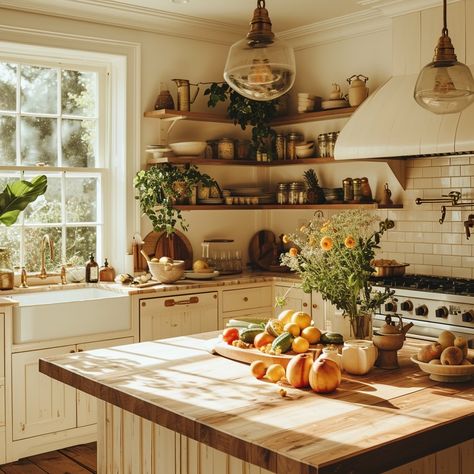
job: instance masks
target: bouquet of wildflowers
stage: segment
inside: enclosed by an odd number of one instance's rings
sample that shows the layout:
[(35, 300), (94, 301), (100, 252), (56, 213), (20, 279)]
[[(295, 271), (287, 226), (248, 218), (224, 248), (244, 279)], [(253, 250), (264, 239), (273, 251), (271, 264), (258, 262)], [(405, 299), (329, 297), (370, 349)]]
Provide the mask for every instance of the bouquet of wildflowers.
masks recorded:
[(292, 242), (294, 246), (282, 257), (281, 263), (289, 267), (301, 276), (303, 290), (307, 292), (314, 290), (320, 293), (324, 299), (329, 301), (351, 319), (351, 324), (357, 324), (357, 317), (363, 314), (371, 313), (390, 296), (390, 292), (381, 293), (372, 291), (370, 278), (374, 271), (372, 264), (376, 251), (379, 247), (380, 237), (389, 229), (394, 227), (393, 221), (387, 219), (377, 224), (377, 218), (371, 212), (360, 210), (347, 210), (325, 219), (320, 211), (310, 222), (300, 228), (298, 233), (287, 236), (285, 240)]

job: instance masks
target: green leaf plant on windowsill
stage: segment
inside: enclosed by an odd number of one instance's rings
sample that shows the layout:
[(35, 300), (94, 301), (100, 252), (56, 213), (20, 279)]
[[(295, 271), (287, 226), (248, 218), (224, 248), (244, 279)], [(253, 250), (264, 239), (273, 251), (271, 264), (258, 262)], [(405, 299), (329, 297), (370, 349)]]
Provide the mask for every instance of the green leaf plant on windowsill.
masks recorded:
[(208, 175), (199, 171), (197, 167), (193, 165), (184, 168), (168, 164), (164, 164), (139, 171), (134, 178), (134, 187), (139, 191), (135, 199), (139, 200), (141, 210), (150, 220), (155, 232), (165, 232), (169, 236), (176, 232), (178, 223), (183, 231), (188, 231), (188, 225), (184, 219), (180, 210), (175, 208), (175, 204), (186, 204), (190, 199), (197, 186), (218, 187), (216, 181)]
[(47, 177), (43, 175), (32, 178), (31, 182), (24, 180), (17, 180), (8, 184), (0, 195), (0, 222), (7, 226), (13, 225), (17, 220), (21, 212), (31, 203), (35, 201), (38, 197), (46, 192), (47, 186)]
[(204, 95), (209, 95), (208, 104), (209, 107), (215, 107), (220, 101), (225, 102), (228, 98), (229, 102), (227, 110), (228, 116), (233, 120), (234, 124), (239, 124), (242, 130), (245, 130), (248, 125), (252, 126), (252, 151), (251, 156), (255, 156), (257, 152), (267, 153), (270, 159), (274, 158), (275, 143), (276, 131), (270, 127), (270, 123), (278, 114), (278, 100), (262, 101), (255, 101), (242, 96), (235, 91), (226, 83), (211, 83), (210, 87), (205, 90)]

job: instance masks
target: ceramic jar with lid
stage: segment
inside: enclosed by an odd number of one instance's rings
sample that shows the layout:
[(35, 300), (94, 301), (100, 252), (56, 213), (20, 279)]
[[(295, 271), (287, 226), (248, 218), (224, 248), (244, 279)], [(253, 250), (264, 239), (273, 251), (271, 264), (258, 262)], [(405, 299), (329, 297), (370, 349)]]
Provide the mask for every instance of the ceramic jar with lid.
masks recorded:
[(354, 75), (347, 79), (350, 86), (348, 92), (348, 98), (350, 106), (353, 107), (360, 105), (367, 97), (369, 91), (366, 84), (369, 78), (365, 76), (360, 74), (358, 75)]
[(369, 372), (372, 367), (373, 367), (378, 355), (378, 351), (372, 341), (357, 339), (352, 340), (345, 341), (342, 351), (342, 365), (345, 371), (354, 375), (363, 375)]
[(235, 151), (234, 146), (234, 142), (232, 139), (228, 138), (221, 138), (218, 142), (218, 159), (231, 160), (233, 160)]
[(318, 359), (323, 359), (323, 358), (332, 360), (337, 363), (339, 368), (342, 370), (343, 366), (342, 365), (342, 356), (338, 351), (337, 347), (331, 346), (329, 346), (322, 349), (322, 352)]

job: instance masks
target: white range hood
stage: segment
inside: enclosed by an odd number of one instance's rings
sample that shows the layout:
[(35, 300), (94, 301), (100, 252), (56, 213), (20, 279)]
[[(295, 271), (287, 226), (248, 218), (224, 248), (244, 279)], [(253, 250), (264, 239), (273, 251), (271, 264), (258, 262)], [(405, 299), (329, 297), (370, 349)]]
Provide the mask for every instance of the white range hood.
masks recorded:
[(367, 98), (351, 117), (339, 135), (335, 149), (335, 158), (340, 160), (416, 156), (446, 155), (474, 153), (474, 104), (470, 106), (461, 113), (444, 115), (436, 115), (420, 107), (413, 98), (413, 92), (418, 74), (394, 76)]

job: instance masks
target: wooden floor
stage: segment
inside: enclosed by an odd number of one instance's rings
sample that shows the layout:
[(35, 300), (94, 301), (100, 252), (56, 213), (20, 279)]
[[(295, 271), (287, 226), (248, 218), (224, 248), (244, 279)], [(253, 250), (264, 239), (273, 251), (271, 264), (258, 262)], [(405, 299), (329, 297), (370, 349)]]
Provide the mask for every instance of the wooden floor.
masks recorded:
[(0, 465), (0, 473), (13, 474), (85, 474), (96, 473), (96, 443), (88, 443), (90, 444), (81, 445), (50, 452), (22, 459), (16, 462), (3, 465)]

